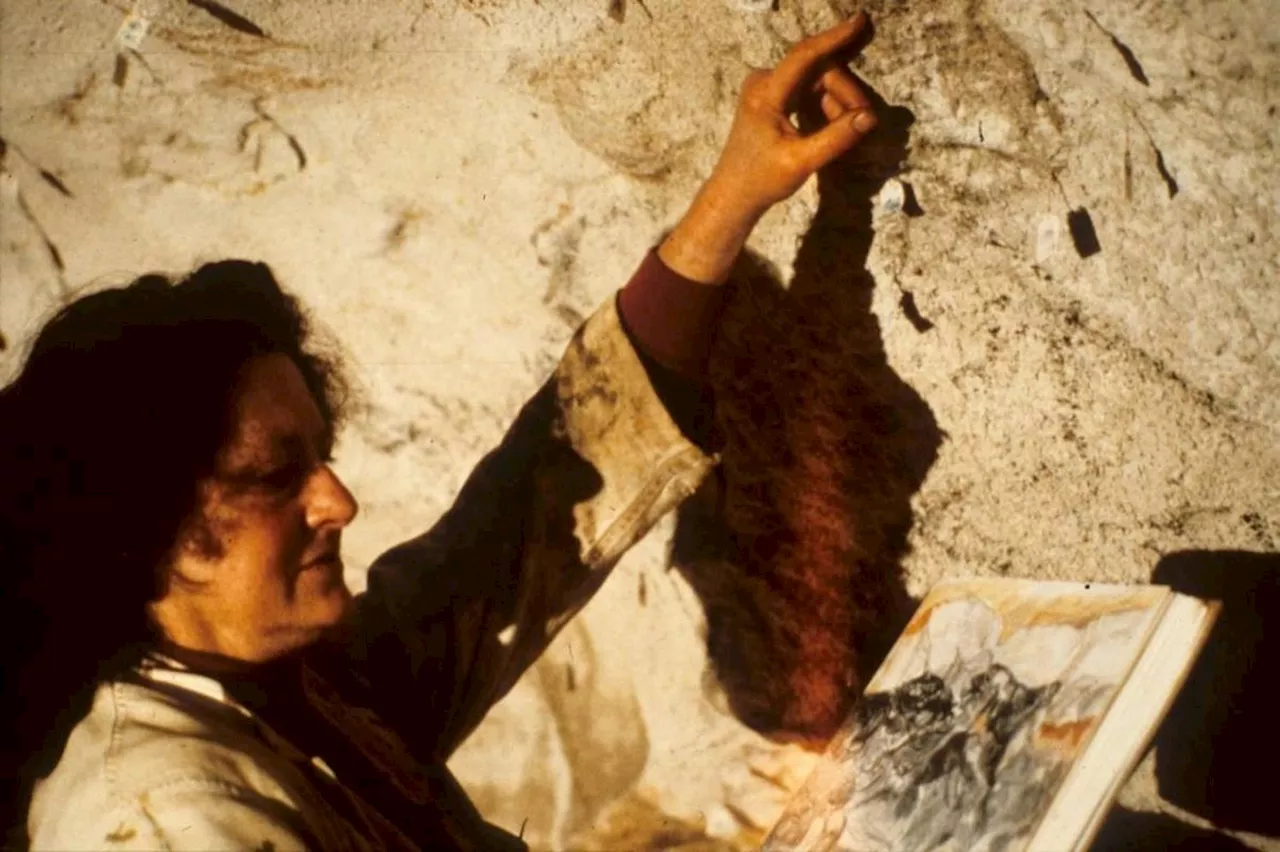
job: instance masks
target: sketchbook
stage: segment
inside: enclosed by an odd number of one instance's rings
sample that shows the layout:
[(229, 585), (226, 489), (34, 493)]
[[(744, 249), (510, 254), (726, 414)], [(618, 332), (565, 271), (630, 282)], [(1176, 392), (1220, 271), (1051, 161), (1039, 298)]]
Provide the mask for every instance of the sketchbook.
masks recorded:
[(764, 842), (764, 852), (834, 850), (853, 852), (962, 852), (1063, 852), (1087, 849), (1119, 789), (1145, 751), (1201, 649), (1220, 607), (1217, 603), (1183, 595), (1162, 586), (1125, 586), (1022, 580), (984, 579), (940, 583), (926, 596), (843, 725)]

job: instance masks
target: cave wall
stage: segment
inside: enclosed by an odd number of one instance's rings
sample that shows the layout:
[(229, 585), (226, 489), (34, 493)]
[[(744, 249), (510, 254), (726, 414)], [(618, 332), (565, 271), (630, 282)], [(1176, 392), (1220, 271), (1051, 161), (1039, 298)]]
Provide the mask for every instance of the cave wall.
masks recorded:
[[(670, 0), (358, 2), (7, 0), (0, 23), (0, 133), (6, 142), (0, 188), (0, 376), (12, 377), (29, 337), (61, 300), (153, 270), (177, 273), (225, 255), (266, 260), (344, 349), (369, 406), (340, 439), (338, 469), (363, 506), (346, 539), (352, 587), (378, 551), (428, 526), (556, 361), (578, 323), (627, 279), (645, 250), (675, 221), (714, 162), (746, 71), (775, 63), (792, 41), (855, 10), (846, 0), (681, 3)], [(1086, 8), (1039, 0), (876, 0), (867, 4), (879, 32), (855, 70), (904, 121), (900, 164), (867, 191), (866, 318), (885, 366), (927, 406), (940, 440), (909, 506), (914, 521), (901, 567), (915, 595), (939, 577), (971, 574), (1143, 582), (1164, 553), (1189, 550), (1275, 551), (1280, 534), (1280, 317), (1276, 121), (1279, 25), (1267, 0), (1135, 0)], [(736, 718), (708, 660), (706, 615), (691, 583), (667, 565), (674, 516), (654, 530), (454, 759), (454, 767), (487, 814), (542, 846), (561, 848), (751, 848), (812, 763), (809, 752), (763, 737)], [(821, 199), (814, 181), (760, 223), (750, 248), (789, 287)], [(1205, 831), (1206, 819), (1163, 799), (1149, 758), (1120, 795), (1125, 811)]]

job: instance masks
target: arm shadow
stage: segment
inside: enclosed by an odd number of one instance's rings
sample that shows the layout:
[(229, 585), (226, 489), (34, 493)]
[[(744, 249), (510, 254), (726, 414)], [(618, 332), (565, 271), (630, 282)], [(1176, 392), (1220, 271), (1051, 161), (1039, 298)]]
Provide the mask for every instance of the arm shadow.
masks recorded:
[(942, 437), (928, 404), (888, 365), (879, 324), (871, 309), (875, 281), (865, 267), (872, 242), (872, 198), (905, 160), (912, 115), (907, 109), (888, 106), (872, 91), (881, 124), (861, 144), (819, 174), (819, 209), (800, 243), (789, 287), (762, 257), (745, 251), (727, 283), (727, 302), (710, 361), (710, 379), (716, 402), (715, 429), (723, 460), (715, 475), (678, 511), (670, 561), (698, 594), (706, 613), (709, 662), (734, 716), (770, 738), (819, 748), (834, 731), (915, 607), (903, 580), (901, 564), (913, 520), (910, 501), (935, 459)]

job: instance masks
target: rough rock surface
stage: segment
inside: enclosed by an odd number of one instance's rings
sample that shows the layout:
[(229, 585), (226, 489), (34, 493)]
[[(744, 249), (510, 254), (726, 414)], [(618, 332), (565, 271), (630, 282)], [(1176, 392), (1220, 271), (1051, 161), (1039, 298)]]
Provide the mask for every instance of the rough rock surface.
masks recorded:
[[(61, 299), (151, 270), (179, 272), (222, 255), (266, 260), (332, 332), (362, 384), (368, 409), (341, 440), (339, 469), (363, 504), (347, 537), (352, 586), (380, 549), (428, 525), (551, 367), (579, 321), (626, 280), (642, 254), (678, 216), (714, 160), (745, 72), (777, 61), (790, 42), (853, 11), (847, 0), (679, 3), (674, 0), (423, 0), (332, 0), (317, 4), (159, 0), (11, 0), (0, 14), (0, 133), (6, 141), (0, 190), (0, 375), (17, 370), (25, 341)], [(1120, 581), (1145, 581), (1162, 554), (1182, 550), (1276, 551), (1280, 533), (1280, 258), (1276, 104), (1280, 73), (1274, 5), (1263, 0), (1138, 0), (1082, 7), (1037, 0), (872, 0), (879, 36), (855, 68), (901, 119), (901, 170), (870, 199), (869, 318), (889, 369), (926, 404), (942, 440), (915, 497), (906, 578), (917, 595), (941, 575), (991, 574)], [(813, 758), (755, 733), (734, 716), (709, 664), (703, 606), (687, 581), (667, 567), (672, 517), (627, 557), (604, 589), (456, 756), (455, 768), (489, 815), (546, 848), (749, 848), (760, 839)], [(1201, 837), (1209, 824), (1160, 797), (1150, 757), (1120, 795), (1127, 826), (1174, 840)], [(820, 199), (813, 183), (765, 218), (751, 244), (787, 284)], [(1236, 832), (1259, 849), (1275, 842)]]

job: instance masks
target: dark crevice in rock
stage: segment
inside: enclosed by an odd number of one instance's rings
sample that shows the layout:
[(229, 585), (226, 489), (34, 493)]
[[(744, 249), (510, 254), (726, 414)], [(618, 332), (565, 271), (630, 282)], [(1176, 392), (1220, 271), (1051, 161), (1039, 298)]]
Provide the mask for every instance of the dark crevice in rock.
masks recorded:
[(1144, 86), (1149, 86), (1149, 81), (1141, 64), (1132, 50), (1111, 32), (1101, 25), (1091, 12), (1085, 11), (1086, 15), (1109, 39), (1114, 47), (1120, 54), (1132, 76)]
[(41, 168), (38, 171), (42, 179), (66, 197), (74, 199), (74, 195), (70, 190), (58, 177), (48, 170)]
[(128, 64), (127, 57), (122, 53), (117, 53), (114, 62), (112, 78), (112, 83), (119, 88), (123, 88), (127, 80), (128, 74)]
[(904, 196), (902, 212), (909, 217), (916, 218), (925, 214), (919, 203), (916, 194), (912, 185), (905, 181), (901, 181), (904, 191)]
[(915, 301), (913, 293), (909, 291), (903, 291), (900, 301), (900, 307), (906, 317), (917, 331), (923, 333), (933, 329), (935, 324), (921, 314)]
[(307, 166), (307, 158), (305, 152), (300, 143), (292, 133), (284, 132), (287, 141), (298, 160), (299, 171), (305, 170)]
[(1155, 155), (1155, 161), (1156, 167), (1165, 183), (1169, 193), (1169, 197), (1172, 198), (1176, 196), (1179, 190), (1179, 186), (1175, 179), (1169, 171), (1167, 167), (1162, 153), (1159, 148), (1152, 143), (1153, 150)]
[(265, 31), (255, 23), (214, 0), (186, 0), (189, 4), (206, 12), (227, 26), (240, 32), (258, 37), (266, 37)]
[(1088, 258), (1102, 251), (1091, 216), (1086, 208), (1080, 207), (1069, 212), (1067, 218), (1068, 227), (1075, 249), (1081, 258)]
[[(75, 198), (74, 194), (58, 176), (48, 169), (42, 167), (35, 162), (24, 152), (14, 144), (13, 150), (38, 173), (41, 179), (67, 198)], [(11, 146), (4, 138), (0, 136), (0, 161), (4, 158)]]
[[(624, 23), (626, 16), (627, 4), (627, 0), (610, 0), (608, 14), (611, 19), (618, 23)], [(654, 17), (644, 0), (634, 0), (650, 21), (654, 21)]]
[(65, 272), (65, 265), (60, 251), (29, 206), (23, 194), (19, 191), (17, 198), (19, 206), (25, 216), (35, 229), (41, 238), (55, 266), (60, 273)]

